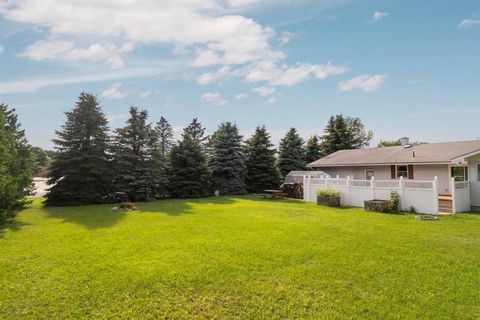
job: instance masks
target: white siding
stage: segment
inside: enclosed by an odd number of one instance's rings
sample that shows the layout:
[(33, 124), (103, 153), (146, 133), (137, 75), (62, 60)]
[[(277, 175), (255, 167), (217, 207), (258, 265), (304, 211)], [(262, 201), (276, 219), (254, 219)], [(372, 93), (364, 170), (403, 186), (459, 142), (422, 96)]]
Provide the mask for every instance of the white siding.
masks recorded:
[(477, 164), (479, 164), (480, 162), (480, 156), (476, 156), (468, 159), (469, 167), (469, 179), (471, 182), (470, 187), (471, 197), (471, 205), (473, 206), (480, 207), (480, 182), (478, 179)]

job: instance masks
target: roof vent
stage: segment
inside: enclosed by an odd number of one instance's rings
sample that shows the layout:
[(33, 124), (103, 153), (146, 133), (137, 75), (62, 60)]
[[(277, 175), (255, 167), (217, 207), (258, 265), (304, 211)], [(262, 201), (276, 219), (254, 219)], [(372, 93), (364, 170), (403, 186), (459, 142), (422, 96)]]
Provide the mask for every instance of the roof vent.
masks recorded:
[(404, 137), (400, 138), (401, 147), (402, 146), (408, 146), (410, 145), (409, 140), (409, 138), (407, 137)]

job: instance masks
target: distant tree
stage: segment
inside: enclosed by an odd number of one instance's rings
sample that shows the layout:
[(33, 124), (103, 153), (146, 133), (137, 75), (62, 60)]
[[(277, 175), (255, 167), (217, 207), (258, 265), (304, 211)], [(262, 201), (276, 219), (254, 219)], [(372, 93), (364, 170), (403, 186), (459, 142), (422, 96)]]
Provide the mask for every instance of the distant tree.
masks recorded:
[(9, 110), (8, 106), (4, 104), (0, 104), (0, 223), (4, 222), (13, 218), (18, 210), (27, 204), (26, 197), (31, 190), (32, 185), (33, 157), (31, 152), (31, 148), (26, 139), (24, 131), (19, 123), (14, 109)]
[(159, 150), (162, 156), (166, 156), (170, 149), (173, 143), (173, 131), (172, 127), (166, 119), (162, 116), (158, 122), (156, 123), (155, 130), (157, 136), (158, 142)]
[(319, 159), (323, 156), (321, 149), (320, 140), (317, 135), (312, 135), (307, 142), (305, 150), (305, 160), (307, 164), (308, 164)]
[(194, 118), (190, 124), (184, 129), (182, 136), (185, 138), (187, 137), (202, 144), (206, 142), (207, 141), (209, 137), (205, 135), (205, 130), (206, 130), (198, 120), (197, 118)]
[(182, 198), (195, 198), (207, 196), (211, 194), (210, 176), (204, 151), (200, 145), (199, 141), (195, 140), (190, 136), (184, 134), (183, 139), (173, 146), (170, 152), (170, 165), (168, 169), (169, 182), (168, 189), (171, 196)]
[(239, 133), (237, 126), (229, 122), (221, 124), (217, 130), (212, 136), (211, 143), (211, 151), (210, 166), (212, 174), (212, 182), (215, 190), (219, 190), (221, 194), (242, 194), (246, 193), (245, 177), (246, 171), (245, 162), (245, 158), (242, 147), (242, 137)]
[(331, 116), (325, 129), (322, 139), (322, 152), (326, 155), (333, 153), (340, 150), (355, 149), (361, 148), (367, 146), (374, 135), (371, 131), (365, 131), (364, 125), (359, 118), (355, 118), (345, 117), (341, 115)]
[(72, 111), (66, 112), (67, 120), (60, 131), (56, 131), (57, 139), (53, 139), (57, 153), (50, 168), (49, 181), (50, 188), (46, 196), (46, 205), (78, 205), (96, 203), (111, 190), (111, 170), (108, 153), (109, 143), (107, 121), (95, 96), (88, 93), (81, 93)]
[(53, 156), (54, 152), (48, 151), (43, 149), (39, 147), (32, 147), (32, 151), (33, 155), (34, 163), (33, 175), (36, 177), (47, 177), (48, 175), (49, 167), (51, 163), (53, 160)]
[(162, 164), (158, 162), (162, 161), (155, 132), (147, 122), (148, 115), (147, 111), (140, 111), (135, 107), (130, 107), (130, 116), (125, 127), (117, 129), (114, 148), (114, 160), (116, 172), (115, 183), (115, 190), (126, 192), (131, 200), (136, 201), (149, 201), (159, 197), (158, 191), (162, 189), (160, 171), (157, 170)]
[(383, 147), (400, 146), (401, 144), (401, 143), (400, 139), (396, 140), (380, 140), (379, 145), (378, 143), (377, 147)]
[(252, 192), (260, 192), (266, 189), (278, 188), (280, 181), (279, 173), (275, 165), (275, 150), (270, 140), (270, 136), (264, 126), (256, 127), (256, 130), (252, 137), (246, 141), (245, 154), (246, 152), (246, 164), (247, 172), (246, 177), (247, 191)]
[(290, 128), (286, 134), (281, 140), (279, 145), (278, 164), (279, 169), (281, 174), (285, 177), (290, 171), (299, 170), (304, 170), (306, 165), (305, 160), (304, 140), (300, 136), (295, 128)]

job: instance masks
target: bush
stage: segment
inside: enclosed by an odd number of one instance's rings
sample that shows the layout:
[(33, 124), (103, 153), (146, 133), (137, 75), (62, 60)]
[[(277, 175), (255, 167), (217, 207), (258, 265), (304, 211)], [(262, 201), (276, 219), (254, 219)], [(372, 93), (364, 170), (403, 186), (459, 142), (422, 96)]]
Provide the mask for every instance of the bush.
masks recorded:
[(391, 191), (390, 199), (391, 205), (391, 212), (398, 212), (400, 208), (399, 209), (400, 203), (400, 197), (397, 191)]
[(317, 192), (317, 196), (320, 197), (335, 197), (339, 198), (341, 194), (340, 193), (340, 192), (334, 189), (330, 188), (322, 188), (324, 189), (319, 189)]

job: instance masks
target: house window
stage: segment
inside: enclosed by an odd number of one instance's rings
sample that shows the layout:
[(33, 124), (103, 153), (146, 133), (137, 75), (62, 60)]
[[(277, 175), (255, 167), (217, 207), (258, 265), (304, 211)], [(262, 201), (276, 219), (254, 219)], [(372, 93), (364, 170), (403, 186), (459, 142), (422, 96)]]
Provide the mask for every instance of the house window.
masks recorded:
[(374, 171), (372, 170), (366, 170), (365, 173), (365, 179), (368, 180), (372, 180), (372, 179), (374, 176)]
[(468, 181), (468, 167), (463, 167), (463, 166), (461, 167), (452, 167), (451, 170), (451, 177), (455, 179), (455, 181)]
[(406, 165), (400, 165), (396, 167), (396, 178), (401, 178), (399, 177), (408, 178), (408, 166)]

